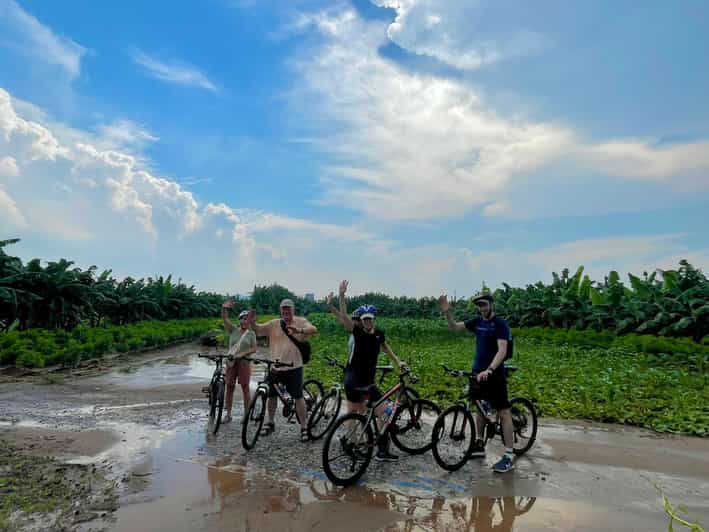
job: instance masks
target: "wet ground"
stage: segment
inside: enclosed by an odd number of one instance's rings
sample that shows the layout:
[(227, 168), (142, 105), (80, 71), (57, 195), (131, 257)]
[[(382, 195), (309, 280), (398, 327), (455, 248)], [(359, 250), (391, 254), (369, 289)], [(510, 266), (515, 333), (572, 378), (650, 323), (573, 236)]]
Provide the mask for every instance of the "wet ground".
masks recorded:
[(195, 356), (197, 345), (186, 345), (139, 357), (100, 375), (52, 379), (52, 385), (26, 381), (0, 383), (0, 437), (28, 453), (49, 454), (75, 464), (99, 464), (115, 483), (119, 504), (118, 510), (76, 527), (82, 530), (277, 530), (281, 531), (446, 530), (504, 531), (549, 530), (667, 530), (667, 520), (653, 483), (661, 487), (673, 503), (682, 503), (699, 523), (709, 524), (709, 439), (660, 436), (652, 432), (616, 426), (542, 419), (537, 443), (509, 475), (495, 475), (490, 468), (502, 449), (493, 443), (486, 458), (473, 461), (453, 474), (439, 470), (430, 453), (423, 456), (402, 456), (397, 464), (372, 463), (360, 484), (344, 490), (329, 483), (321, 472), (321, 442), (299, 443), (297, 428), (278, 416), (276, 433), (260, 439), (255, 449), (247, 453), (241, 448), (239, 419), (242, 407), (238, 388), (234, 422), (223, 426), (216, 437), (207, 432), (207, 404), (200, 390), (207, 383), (214, 367)]

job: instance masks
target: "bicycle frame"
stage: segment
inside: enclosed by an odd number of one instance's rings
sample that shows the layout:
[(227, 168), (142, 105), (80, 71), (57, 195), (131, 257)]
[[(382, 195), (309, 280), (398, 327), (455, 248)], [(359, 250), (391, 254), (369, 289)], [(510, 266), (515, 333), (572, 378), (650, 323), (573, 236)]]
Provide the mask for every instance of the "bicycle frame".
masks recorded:
[[(407, 387), (403, 379), (409, 374), (405, 373), (399, 376), (399, 382), (383, 394), (381, 398), (371, 405), (367, 404), (368, 412), (364, 427), (373, 424), (375, 431), (375, 441), (387, 433), (391, 424), (393, 418), (401, 402), (401, 398), (406, 396)], [(388, 416), (380, 433), (376, 411), (378, 407), (386, 402), (393, 394), (396, 394), (391, 412)], [(358, 434), (357, 438), (361, 437), (362, 434)]]

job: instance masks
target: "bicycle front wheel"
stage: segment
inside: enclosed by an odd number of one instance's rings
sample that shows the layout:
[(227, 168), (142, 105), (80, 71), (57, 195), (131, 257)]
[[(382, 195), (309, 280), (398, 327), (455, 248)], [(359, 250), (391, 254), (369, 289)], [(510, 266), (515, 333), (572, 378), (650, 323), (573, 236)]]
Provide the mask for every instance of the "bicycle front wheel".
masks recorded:
[(251, 450), (255, 445), (257, 441), (265, 419), (266, 413), (267, 393), (262, 389), (258, 389), (247, 411), (245, 420), (242, 426), (242, 444), (245, 450)]
[(433, 440), (432, 453), (439, 466), (448, 471), (455, 471), (459, 469), (466, 463), (470, 456), (475, 442), (475, 427), (473, 418), (469, 411), (463, 405), (455, 405), (443, 411), (436, 421), (433, 430)]
[(329, 480), (339, 486), (345, 486), (353, 484), (364, 474), (372, 458), (374, 446), (374, 436), (372, 428), (365, 417), (359, 414), (351, 413), (339, 418), (327, 435), (323, 446), (322, 455), (323, 468)]
[(528, 451), (532, 446), (536, 439), (538, 424), (536, 411), (532, 402), (525, 398), (517, 397), (510, 400), (511, 406), (511, 413), (514, 430), (514, 438), (513, 447), (515, 455), (521, 456)]
[(338, 416), (341, 406), (341, 395), (338, 390), (333, 389), (321, 399), (313, 409), (309, 418), (307, 427), (308, 435), (311, 440), (316, 440), (322, 438), (331, 428)]
[(389, 430), (394, 444), (403, 451), (413, 455), (422, 454), (431, 449), (432, 445), (433, 427), (440, 413), (440, 408), (430, 400), (418, 399), (399, 407), (395, 413)]
[(223, 411), (225, 396), (225, 384), (223, 380), (218, 380), (215, 384), (214, 388), (215, 392), (214, 394), (216, 399), (215, 402), (216, 410), (214, 418), (214, 428), (213, 432), (215, 436), (219, 429), (221, 423)]

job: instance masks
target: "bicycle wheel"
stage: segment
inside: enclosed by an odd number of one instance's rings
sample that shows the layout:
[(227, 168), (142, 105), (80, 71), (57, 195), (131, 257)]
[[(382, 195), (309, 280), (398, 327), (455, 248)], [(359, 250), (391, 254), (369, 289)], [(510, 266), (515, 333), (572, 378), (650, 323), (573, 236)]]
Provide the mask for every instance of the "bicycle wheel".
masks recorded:
[(314, 379), (309, 379), (304, 382), (303, 387), (303, 397), (305, 400), (307, 412), (311, 412), (316, 404), (324, 394), (323, 386), (320, 382)]
[(217, 407), (215, 388), (215, 380), (213, 379), (209, 386), (208, 391), (208, 397), (209, 413), (210, 425), (213, 421), (216, 413), (216, 405)]
[(346, 486), (355, 483), (364, 473), (372, 458), (374, 446), (374, 436), (372, 428), (365, 417), (359, 414), (350, 413), (339, 418), (327, 435), (323, 447), (322, 454), (323, 468), (329, 480), (339, 486)]
[(455, 405), (443, 411), (436, 421), (433, 430), (433, 438), (432, 453), (439, 466), (448, 471), (454, 471), (460, 469), (468, 460), (475, 442), (475, 427), (473, 418), (468, 409), (461, 405)]
[(514, 442), (513, 446), (515, 455), (521, 456), (530, 449), (536, 440), (538, 425), (537, 415), (533, 404), (530, 400), (520, 397), (516, 397), (510, 400), (511, 406), (511, 412), (514, 429)]
[(245, 420), (242, 426), (242, 444), (245, 450), (250, 450), (255, 446), (262, 428), (266, 414), (267, 393), (262, 389), (258, 389), (249, 406)]
[(389, 430), (394, 444), (403, 451), (414, 455), (426, 453), (432, 446), (433, 427), (440, 413), (440, 408), (430, 400), (418, 399), (407, 405), (400, 405), (395, 413)]
[(309, 418), (307, 426), (308, 435), (311, 440), (316, 440), (321, 438), (327, 433), (334, 423), (340, 411), (342, 398), (339, 390), (332, 390), (320, 400), (313, 409)]
[(221, 423), (224, 404), (225, 394), (225, 384), (223, 380), (218, 380), (215, 384), (214, 388), (215, 390), (215, 403), (216, 409), (214, 420), (214, 428), (213, 432), (215, 435), (218, 431)]

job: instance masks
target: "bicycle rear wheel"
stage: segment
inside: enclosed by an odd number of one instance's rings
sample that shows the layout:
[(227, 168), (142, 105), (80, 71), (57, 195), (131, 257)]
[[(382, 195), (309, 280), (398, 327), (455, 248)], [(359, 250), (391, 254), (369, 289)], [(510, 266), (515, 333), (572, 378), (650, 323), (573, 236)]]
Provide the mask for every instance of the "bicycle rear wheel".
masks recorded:
[(303, 395), (306, 405), (306, 411), (311, 412), (319, 400), (324, 396), (324, 392), (322, 384), (318, 381), (314, 379), (307, 379), (303, 385)]
[(245, 420), (242, 426), (242, 444), (245, 450), (250, 450), (255, 446), (261, 431), (266, 414), (267, 393), (262, 389), (258, 389), (247, 411)]
[(214, 388), (215, 392), (214, 394), (216, 399), (215, 404), (214, 428), (213, 432), (215, 435), (218, 431), (221, 423), (223, 411), (225, 395), (225, 384), (223, 380), (218, 380), (215, 384)]
[(431, 449), (433, 443), (432, 438), (434, 425), (440, 413), (440, 408), (430, 400), (418, 399), (407, 404), (399, 406), (394, 416), (389, 430), (394, 444), (403, 451), (415, 455), (424, 453)]
[(323, 468), (329, 480), (339, 486), (345, 486), (353, 484), (364, 474), (372, 458), (374, 446), (374, 436), (372, 428), (365, 417), (359, 414), (349, 413), (339, 418), (327, 435), (323, 447), (322, 454)]
[(470, 456), (475, 442), (475, 427), (473, 418), (468, 409), (461, 405), (455, 405), (443, 411), (436, 421), (433, 430), (433, 438), (432, 453), (439, 466), (448, 471), (455, 471), (459, 469), (466, 463)]
[(532, 446), (535, 442), (538, 428), (538, 423), (536, 411), (532, 402), (526, 398), (516, 397), (510, 400), (511, 406), (511, 412), (514, 429), (514, 439), (513, 446), (515, 455), (519, 456), (525, 454)]
[(311, 440), (316, 440), (322, 438), (331, 428), (338, 416), (341, 406), (341, 395), (338, 391), (333, 389), (321, 399), (313, 409), (309, 418), (307, 427), (308, 435)]

